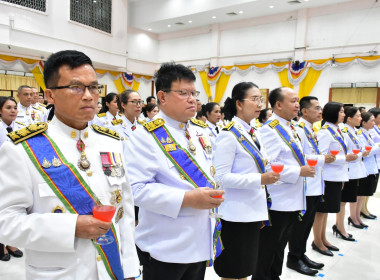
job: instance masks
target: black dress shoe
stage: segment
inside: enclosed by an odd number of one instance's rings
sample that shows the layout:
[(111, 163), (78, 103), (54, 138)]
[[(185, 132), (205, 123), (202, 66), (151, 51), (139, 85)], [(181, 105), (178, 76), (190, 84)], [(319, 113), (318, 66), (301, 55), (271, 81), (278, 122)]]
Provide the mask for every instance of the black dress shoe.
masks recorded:
[(12, 251), (9, 247), (10, 246), (6, 246), (7, 249), (10, 255), (17, 258), (21, 258), (23, 256), (23, 252), (18, 249), (16, 251)]
[(333, 235), (334, 233), (337, 237), (340, 236), (343, 240), (350, 241), (355, 241), (355, 239), (351, 236), (353, 235), (348, 234), (348, 236), (343, 235), (337, 227), (335, 224), (332, 228), (333, 230)]
[(369, 216), (373, 218), (374, 219), (378, 218), (377, 217), (377, 216), (370, 213)]
[(4, 250), (4, 244), (1, 244), (0, 242), (0, 260), (3, 261), (9, 261), (10, 259), (10, 257), (9, 253), (6, 253), (5, 255)]
[(324, 245), (325, 247), (332, 251), (339, 251), (339, 248), (333, 245), (329, 246), (325, 244)]
[(308, 267), (302, 260), (298, 260), (297, 262), (287, 262), (287, 267), (296, 271), (302, 274), (310, 276), (313, 276), (318, 273), (318, 270), (315, 270)]
[(305, 255), (304, 254), (301, 258), (301, 259), (309, 268), (316, 269), (320, 269), (324, 267), (324, 264), (322, 263), (318, 263), (311, 260)]
[(320, 249), (316, 246), (314, 242), (311, 245), (313, 250), (317, 251), (318, 252), (323, 255), (330, 256), (332, 257), (334, 255), (330, 250), (326, 250), (324, 251)]
[(360, 223), (360, 225), (364, 228), (368, 228), (368, 225), (364, 224), (365, 223)]
[(364, 227), (361, 223), (359, 224), (355, 224), (351, 218), (352, 217), (348, 217), (348, 225), (350, 225), (350, 224), (356, 228), (363, 229)]
[(376, 216), (371, 214), (367, 215), (362, 212), (360, 212), (360, 215), (365, 218), (368, 219), (375, 219), (376, 217)]

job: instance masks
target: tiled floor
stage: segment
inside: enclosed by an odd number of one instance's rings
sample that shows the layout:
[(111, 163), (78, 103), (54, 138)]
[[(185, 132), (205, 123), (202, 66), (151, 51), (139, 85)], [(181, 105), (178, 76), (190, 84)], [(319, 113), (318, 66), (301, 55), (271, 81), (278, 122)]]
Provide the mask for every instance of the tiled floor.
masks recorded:
[[(331, 228), (335, 221), (335, 215), (330, 214), (328, 218), (328, 225), (327, 234), (330, 242), (340, 248), (339, 254), (335, 253), (334, 257), (323, 256), (312, 250), (310, 245), (312, 241), (312, 233), (308, 242), (308, 250), (307, 254), (312, 260), (326, 264), (323, 270), (320, 270), (320, 274), (314, 278), (326, 280), (352, 280), (356, 279), (365, 280), (380, 280), (380, 221), (376, 220), (364, 220), (369, 226), (368, 230), (357, 229), (350, 226), (346, 228), (357, 240), (357, 242), (349, 242), (333, 237)], [(8, 262), (0, 262), (0, 280), (25, 280), (24, 265), (24, 258), (19, 259), (13, 258)], [(299, 280), (314, 279), (311, 277), (302, 275), (284, 266), (282, 280)], [(369, 202), (369, 207), (373, 213), (380, 217), (380, 189)], [(208, 268), (206, 274), (205, 280), (215, 280), (220, 279), (214, 272), (213, 268)], [(348, 214), (348, 205), (346, 208), (346, 217)]]

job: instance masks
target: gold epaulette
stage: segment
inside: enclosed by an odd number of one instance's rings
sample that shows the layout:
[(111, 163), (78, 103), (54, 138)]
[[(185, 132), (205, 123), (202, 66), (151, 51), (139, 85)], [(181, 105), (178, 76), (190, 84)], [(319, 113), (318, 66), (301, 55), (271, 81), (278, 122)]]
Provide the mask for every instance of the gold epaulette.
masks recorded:
[(32, 106), (33, 109), (38, 110), (42, 112), (44, 111), (40, 109), (40, 108)]
[(275, 119), (271, 121), (268, 125), (272, 128), (273, 128), (279, 124), (279, 121), (276, 119)]
[(343, 128), (342, 132), (347, 133), (348, 129), (346, 126), (345, 128)]
[(108, 136), (118, 140), (120, 140), (120, 137), (118, 133), (110, 129), (94, 124), (91, 127), (97, 132)]
[(201, 127), (207, 128), (209, 126), (202, 121), (203, 120), (199, 120), (195, 118), (191, 118), (190, 120), (192, 123)]
[(143, 126), (150, 132), (164, 125), (165, 123), (165, 122), (162, 118), (159, 118), (155, 119), (151, 121), (144, 123)]
[(294, 126), (297, 124), (294, 120), (291, 120), (291, 124)]
[(304, 122), (300, 122), (298, 125), (299, 127), (304, 128), (305, 127), (305, 123)]
[(13, 144), (17, 144), (23, 141), (43, 132), (48, 129), (48, 124), (43, 122), (38, 122), (22, 128), (18, 130), (12, 132), (6, 135), (15, 143)]
[(123, 120), (122, 119), (119, 119), (111, 121), (112, 125), (115, 126), (123, 123)]
[(123, 114), (119, 112), (118, 114), (121, 118)]
[(145, 119), (141, 121), (137, 119), (137, 121), (139, 124), (143, 125), (147, 122), (146, 121)]
[(106, 116), (106, 113), (101, 113), (96, 115), (99, 117), (103, 117)]
[(46, 108), (47, 105), (46, 105), (42, 103), (38, 103), (39, 105)]
[(262, 125), (258, 119), (256, 119), (256, 128), (262, 127)]
[(361, 135), (363, 132), (362, 128), (361, 130), (360, 128), (357, 132), (357, 135)]
[(327, 125), (324, 125), (324, 127), (323, 125), (321, 129), (326, 129), (330, 126)]
[(16, 123), (23, 126), (27, 126), (23, 123), (19, 122), (14, 122)]
[(235, 122), (233, 121), (232, 121), (226, 125), (223, 129), (223, 130), (228, 131), (229, 130), (234, 126)]

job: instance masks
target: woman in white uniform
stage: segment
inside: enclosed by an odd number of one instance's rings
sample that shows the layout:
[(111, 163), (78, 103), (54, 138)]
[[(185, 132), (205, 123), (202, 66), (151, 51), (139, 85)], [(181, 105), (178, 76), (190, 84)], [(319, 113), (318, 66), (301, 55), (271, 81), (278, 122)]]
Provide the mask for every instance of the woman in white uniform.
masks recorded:
[(95, 115), (95, 117), (91, 123), (90, 121), (90, 124), (94, 124), (105, 127), (110, 128), (112, 127), (111, 122), (120, 118), (120, 116), (118, 113), (119, 110), (117, 102), (117, 94), (112, 92), (108, 94), (107, 94), (105, 98), (102, 101), (102, 108), (99, 113), (99, 114)]
[(146, 105), (145, 110), (143, 112), (144, 116), (146, 121), (151, 121), (154, 117), (154, 116), (158, 114), (159, 111), (158, 106), (156, 103), (148, 103), (150, 104)]
[(218, 103), (212, 102), (211, 102), (204, 105), (202, 105), (202, 114), (207, 117), (206, 118), (206, 123), (208, 126), (210, 132), (209, 137), (210, 140), (212, 145), (213, 150), (215, 150), (215, 144), (216, 138), (220, 132), (222, 128), (218, 123), (221, 119), (221, 109)]
[(232, 121), (220, 133), (217, 138), (214, 159), (216, 171), (215, 181), (225, 190), (225, 201), (219, 208), (219, 212), (222, 216), (221, 220), (222, 226), (221, 236), (224, 248), (220, 256), (215, 259), (214, 268), (217, 274), (224, 279), (245, 279), (250, 275), (254, 274), (257, 260), (260, 226), (261, 228), (264, 220), (268, 220), (267, 198), (265, 185), (275, 183), (279, 178), (279, 174), (272, 172), (265, 173), (266, 157), (265, 149), (260, 143), (260, 137), (250, 125), (250, 121), (259, 115), (263, 101), (258, 87), (250, 82), (243, 82), (238, 84), (233, 88), (232, 97), (226, 99), (224, 108), (226, 119)]
[[(1, 118), (0, 123), (0, 148), (4, 142), (9, 140), (6, 135), (11, 132), (19, 129), (25, 126), (22, 123), (14, 122), (17, 117), (18, 110), (17, 109), (17, 103), (13, 97), (3, 97), (0, 101), (0, 114)], [(10, 246), (6, 246), (0, 243), (0, 261), (9, 261), (11, 256), (18, 258), (23, 256), (23, 254), (20, 250), (15, 247)]]
[(348, 163), (349, 175), (349, 182), (345, 183), (342, 193), (341, 202), (341, 208), (337, 216), (338, 223), (344, 227), (345, 207), (346, 203), (350, 202), (350, 217), (348, 217), (348, 222), (357, 228), (363, 228), (361, 219), (360, 218), (360, 211), (361, 207), (358, 208), (358, 204), (360, 205), (362, 201), (358, 201), (357, 193), (358, 193), (360, 178), (364, 178), (367, 177), (367, 171), (362, 159), (368, 156), (369, 152), (364, 150), (356, 134), (355, 127), (360, 126), (361, 120), (361, 115), (358, 107), (347, 106), (345, 109), (345, 114), (344, 127), (342, 131), (349, 153), (357, 153), (358, 158), (354, 161)]

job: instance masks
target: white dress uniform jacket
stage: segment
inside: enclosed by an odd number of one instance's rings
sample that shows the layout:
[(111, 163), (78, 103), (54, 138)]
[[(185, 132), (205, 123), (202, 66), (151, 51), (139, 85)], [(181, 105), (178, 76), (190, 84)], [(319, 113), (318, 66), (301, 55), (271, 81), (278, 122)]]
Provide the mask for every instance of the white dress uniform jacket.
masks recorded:
[(42, 113), (39, 114), (43, 117), (42, 118), (40, 121), (45, 122), (47, 122), (48, 114), (48, 109), (47, 111), (46, 107), (43, 106), (39, 103), (35, 103), (37, 104), (32, 104), (31, 107), (36, 110), (38, 110)]
[(317, 156), (318, 162), (315, 168), (315, 177), (306, 177), (306, 196), (316, 196), (324, 194), (324, 182), (322, 178), (322, 173), (323, 167), (325, 163), (325, 159), (324, 155), (320, 154), (318, 155), (315, 150), (313, 146), (308, 138), (304, 129), (299, 125), (303, 123), (305, 127), (310, 133), (314, 138), (315, 136), (312, 128), (312, 124), (303, 118), (301, 117), (296, 128), (298, 134), (301, 140), (302, 146), (305, 156), (314, 154)]
[[(75, 237), (77, 214), (70, 214), (66, 209), (64, 213), (51, 213), (57, 207), (66, 208), (39, 173), (23, 148), (21, 143), (16, 145), (7, 141), (0, 150), (0, 240), (6, 244), (10, 244), (25, 249), (26, 255), (26, 279), (67, 280), (87, 279), (85, 280), (110, 279), (103, 263), (90, 239), (83, 239)], [(104, 175), (99, 152), (111, 152), (122, 153), (121, 143), (117, 140), (98, 133), (89, 127), (81, 131), (70, 128), (54, 117), (46, 132), (55, 142), (67, 160), (76, 166), (81, 153), (76, 149), (76, 143), (80, 136), (86, 146), (85, 151), (88, 159), (91, 163), (92, 176), (87, 176), (86, 172), (77, 168), (81, 175), (103, 204), (110, 205), (111, 191), (120, 190), (123, 194), (122, 205), (124, 209), (124, 217), (115, 226), (120, 243), (119, 247), (122, 252), (122, 263), (125, 278), (139, 276), (139, 263), (134, 242), (134, 214), (132, 194), (127, 176), (121, 177), (108, 177)], [(75, 139), (70, 136), (74, 130), (76, 134)], [(84, 132), (88, 132), (88, 138), (84, 138)]]
[[(6, 135), (8, 134), (7, 127), (8, 127), (4, 122), (0, 120), (0, 148), (4, 142), (7, 141), (11, 141)], [(23, 127), (25, 127), (25, 125), (21, 123), (14, 121), (13, 121), (10, 126), (12, 128), (12, 132), (13, 131), (17, 130)]]
[[(182, 179), (176, 167), (166, 156), (155, 141), (152, 135), (143, 126), (138, 126), (133, 135), (130, 139), (131, 143), (126, 146), (125, 160), (128, 166), (128, 171), (134, 196), (135, 204), (140, 207), (139, 214), (139, 223), (136, 229), (136, 244), (142, 251), (150, 253), (151, 257), (163, 262), (176, 263), (193, 263), (212, 259), (212, 236), (214, 219), (209, 219), (209, 210), (194, 209), (189, 207), (181, 208), (185, 192), (195, 189), (188, 181)], [(161, 118), (165, 120), (165, 126), (173, 137), (183, 148), (187, 149), (188, 141), (184, 134), (187, 125), (193, 143), (196, 148), (195, 160), (212, 179), (210, 169), (212, 163), (211, 156), (204, 151), (197, 137), (210, 135), (208, 129), (190, 123), (184, 124), (170, 118), (160, 111), (154, 119)]]
[[(330, 144), (333, 142), (338, 142), (340, 149), (335, 161), (324, 165), (322, 176), (325, 181), (338, 182), (345, 182), (349, 181), (348, 169), (348, 165), (346, 161), (346, 156), (343, 148), (340, 144), (332, 135), (328, 130), (322, 127), (317, 134), (318, 144), (320, 151), (323, 155), (329, 153), (330, 153)], [(324, 123), (332, 128), (338, 135), (340, 135), (337, 130), (337, 126), (329, 122)], [(345, 142), (346, 146), (348, 144)], [(343, 139), (344, 142), (344, 136)]]
[(216, 147), (215, 145), (216, 143), (216, 139), (218, 135), (217, 129), (218, 129), (220, 133), (221, 130), (220, 127), (213, 124), (207, 120), (206, 121), (207, 126), (208, 124), (208, 128), (210, 132), (209, 135), (209, 139), (210, 139), (213, 151), (215, 151)]
[[(268, 219), (268, 215), (267, 202), (265, 188), (261, 183), (261, 174), (253, 158), (243, 147), (238, 141), (232, 132), (223, 130), (220, 133), (216, 141), (216, 149), (213, 160), (216, 170), (216, 174), (215, 178), (219, 185), (225, 192), (224, 196), (225, 200), (219, 208), (219, 212), (223, 217), (224, 220), (235, 222), (248, 222), (263, 221)], [(237, 116), (232, 119), (235, 123), (234, 127), (254, 146), (256, 146), (249, 133), (251, 127)], [(265, 150), (262, 146), (260, 152), (262, 159), (266, 158)], [(262, 142), (257, 132), (256, 137), (260, 143)]]
[[(375, 143), (371, 137), (368, 130), (361, 128), (358, 132), (358, 137), (363, 147), (368, 146), (372, 146), (371, 152), (368, 156), (363, 158), (363, 161), (369, 175), (370, 174), (377, 174), (378, 172), (378, 168), (375, 156), (380, 154), (380, 149)], [(366, 139), (363, 134), (367, 135), (368, 141)]]
[[(363, 162), (362, 152), (356, 155), (359, 157), (354, 161), (348, 162), (349, 179), (358, 179), (367, 177), (368, 175), (366, 168)], [(360, 151), (361, 150), (365, 149), (364, 148), (361, 143), (360, 139), (357, 137), (356, 132), (354, 128), (346, 124), (342, 132), (343, 135), (346, 143), (347, 143), (348, 153), (351, 154), (353, 153), (354, 143), (348, 134), (349, 133), (345, 132), (346, 128), (356, 140), (359, 144)]]
[[(17, 105), (18, 112), (17, 116), (16, 121), (22, 123), (27, 126), (28, 125), (35, 123), (35, 122), (32, 117), (32, 115), (31, 115), (33, 110), (36, 111), (36, 110), (31, 107), (32, 106), (26, 107), (20, 104), (19, 102)], [(43, 121), (41, 120), (40, 120), (36, 122)], [(37, 113), (38, 117), (40, 116)]]
[[(374, 128), (369, 131), (370, 134), (373, 140), (376, 144), (378, 147), (380, 144), (380, 128), (376, 125), (375, 124)], [(380, 155), (377, 155), (375, 156), (378, 168), (380, 169)]]
[(94, 119), (89, 123), (94, 124), (112, 129), (112, 123), (111, 123), (114, 119), (115, 118), (116, 120), (121, 118), (121, 114), (116, 114), (116, 116), (113, 116), (108, 110), (106, 113), (102, 113), (95, 115)]
[[(262, 142), (269, 158), (281, 158), (284, 164), (284, 168), (280, 176), (279, 185), (268, 185), (267, 188), (272, 200), (271, 210), (280, 211), (297, 211), (306, 209), (304, 177), (300, 177), (300, 173), (301, 167), (289, 147), (282, 139), (274, 129), (267, 124), (260, 128), (259, 132), (261, 136)], [(277, 119), (279, 123), (296, 142), (302, 153), (302, 146), (299, 139), (294, 139), (291, 127), (290, 126), (290, 122), (273, 113), (270, 121)]]

